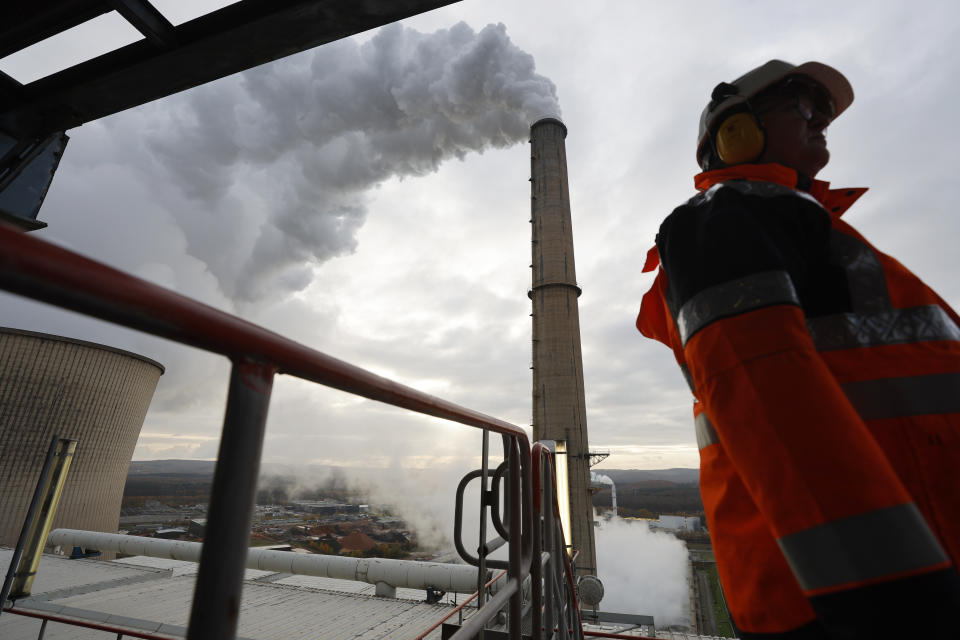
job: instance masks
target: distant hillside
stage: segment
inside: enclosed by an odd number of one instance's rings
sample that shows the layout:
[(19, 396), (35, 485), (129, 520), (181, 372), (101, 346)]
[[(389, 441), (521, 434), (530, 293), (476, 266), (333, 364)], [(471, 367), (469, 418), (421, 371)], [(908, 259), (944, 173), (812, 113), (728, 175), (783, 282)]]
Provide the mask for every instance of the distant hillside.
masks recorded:
[[(695, 514), (702, 513), (703, 507), (698, 485), (699, 473), (697, 469), (674, 468), (663, 470), (627, 470), (599, 469), (592, 472), (609, 477), (616, 484), (618, 504), (621, 515), (631, 515), (645, 517), (655, 517), (661, 514)], [(592, 503), (596, 506), (611, 506), (612, 493), (609, 487), (605, 487), (593, 494)]]
[(627, 483), (641, 483), (655, 481), (664, 481), (675, 484), (699, 484), (699, 470), (686, 468), (673, 468), (660, 470), (642, 470), (592, 469), (593, 473), (609, 476), (616, 484)]
[(133, 461), (130, 466), (124, 489), (124, 507), (137, 507), (147, 499), (159, 499), (164, 502), (172, 503), (191, 502), (203, 502), (209, 499), (215, 466), (215, 461), (177, 460), (157, 460), (153, 461)]
[[(699, 469), (672, 468), (659, 470), (648, 470), (594, 469), (593, 472), (608, 476), (616, 483), (638, 483), (650, 481), (664, 481), (676, 484), (699, 484)], [(129, 475), (165, 475), (169, 474), (186, 475), (213, 475), (216, 461), (168, 459), (164, 460), (134, 461), (130, 464)], [(261, 470), (268, 473), (282, 474), (283, 466), (264, 464)], [(319, 472), (328, 472), (334, 468), (320, 466), (313, 470)]]
[[(650, 483), (655, 486), (663, 482), (675, 484), (699, 484), (699, 469), (679, 468), (658, 470), (649, 470), (593, 469), (594, 472), (610, 477), (615, 483)], [(167, 459), (169, 460), (131, 461), (129, 472), (130, 476), (149, 475), (204, 475), (213, 477), (216, 461)], [(283, 466), (263, 464), (262, 472), (283, 475)], [(329, 472), (334, 468), (318, 467), (313, 470), (318, 472)]]
[(141, 475), (204, 475), (212, 477), (215, 467), (215, 461), (168, 459), (170, 460), (131, 461), (128, 475), (134, 476)]
[[(698, 486), (699, 473), (697, 469), (674, 468), (662, 470), (636, 470), (600, 469), (593, 472), (610, 477), (617, 486), (618, 504), (623, 515), (656, 515), (662, 513), (697, 513), (703, 509)], [(168, 502), (178, 502), (189, 497), (197, 501), (205, 501), (209, 496), (215, 465), (215, 461), (179, 460), (132, 461), (126, 483), (124, 495), (127, 499), (166, 498)], [(285, 480), (294, 476), (284, 472), (283, 465), (265, 465), (258, 498), (263, 502), (283, 502), (292, 497), (316, 497), (312, 493), (301, 496), (286, 495)], [(334, 467), (311, 467), (312, 471), (322, 478), (323, 495), (334, 495), (346, 486), (343, 482), (343, 471)], [(608, 506), (612, 503), (610, 488), (604, 488), (593, 495), (593, 505)], [(133, 506), (137, 501), (127, 500)]]

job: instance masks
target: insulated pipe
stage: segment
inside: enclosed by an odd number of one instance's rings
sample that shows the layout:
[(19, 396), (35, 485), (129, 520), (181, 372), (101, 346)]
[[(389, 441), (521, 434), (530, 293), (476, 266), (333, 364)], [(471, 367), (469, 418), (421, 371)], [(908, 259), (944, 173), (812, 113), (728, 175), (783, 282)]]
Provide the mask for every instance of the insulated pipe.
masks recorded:
[[(315, 554), (305, 554), (254, 548), (249, 548), (246, 562), (246, 568), (301, 575), (308, 575), (366, 582), (371, 584), (384, 583), (393, 587), (424, 589), (430, 586), (449, 592), (472, 593), (476, 590), (477, 569), (473, 566), (377, 558), (355, 558)], [(56, 529), (50, 533), (47, 544), (68, 547), (77, 546), (88, 549), (116, 551), (121, 553), (195, 562), (199, 561), (203, 544), (197, 542), (179, 541), (66, 529)]]

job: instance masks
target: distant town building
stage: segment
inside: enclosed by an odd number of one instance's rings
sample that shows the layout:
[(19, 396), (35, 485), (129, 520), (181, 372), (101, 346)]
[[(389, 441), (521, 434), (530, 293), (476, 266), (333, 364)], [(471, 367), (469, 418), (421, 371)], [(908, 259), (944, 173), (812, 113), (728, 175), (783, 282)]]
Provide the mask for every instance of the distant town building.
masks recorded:
[(650, 529), (661, 529), (673, 531), (699, 531), (701, 528), (700, 517), (690, 517), (671, 515), (660, 515), (658, 520), (649, 522)]
[(204, 518), (199, 518), (197, 519), (193, 519), (188, 522), (188, 532), (192, 537), (204, 538), (207, 520)]
[(327, 501), (293, 500), (292, 507), (296, 510), (302, 512), (319, 515), (329, 515), (351, 513), (355, 513), (359, 512), (359, 506), (350, 504)]

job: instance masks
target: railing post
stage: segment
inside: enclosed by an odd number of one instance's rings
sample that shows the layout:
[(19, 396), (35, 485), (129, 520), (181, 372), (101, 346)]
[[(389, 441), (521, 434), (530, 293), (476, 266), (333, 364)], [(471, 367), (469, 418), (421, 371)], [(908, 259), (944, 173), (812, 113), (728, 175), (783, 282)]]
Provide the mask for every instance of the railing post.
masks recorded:
[(530, 568), (532, 613), (531, 618), (531, 637), (541, 639), (543, 626), (543, 551), (544, 529), (545, 519), (542, 515), (543, 507), (543, 498), (546, 492), (542, 484), (542, 469), (543, 459), (539, 447), (535, 446), (531, 456), (531, 463), (533, 483), (533, 516), (532, 562)]
[(509, 635), (511, 640), (521, 640), (522, 614), (522, 594), (523, 569), (521, 565), (522, 559), (522, 528), (521, 507), (522, 503), (521, 470), (521, 464), (519, 447), (515, 437), (511, 437), (510, 441), (508, 474), (509, 472), (509, 502), (508, 509), (510, 521), (509, 528), (509, 544), (508, 548), (509, 562), (509, 577), (517, 582), (518, 588), (511, 598), (509, 608), (510, 624)]
[(195, 589), (187, 638), (191, 640), (234, 640), (240, 611), (242, 586), (265, 426), (275, 366), (246, 360), (234, 361), (231, 373), (227, 404), (208, 512), (208, 520)]
[(67, 475), (76, 451), (77, 441), (58, 437), (55, 442), (55, 451), (49, 473), (45, 470), (37, 486), (41, 498), (32, 522), (29, 517), (24, 530), (27, 534), (13, 576), (13, 580), (4, 596), (15, 599), (29, 596), (40, 563), (43, 550), (65, 487)]
[[(483, 608), (486, 598), (485, 590), (486, 558), (486, 532), (487, 506), (489, 497), (487, 480), (488, 476), (489, 434), (488, 429), (482, 429), (482, 458), (480, 483), (480, 511), (478, 547), (479, 566), (478, 577), (478, 591), (477, 606), (478, 610)], [(478, 639), (483, 640), (483, 631), (481, 631)]]
[(58, 446), (59, 436), (54, 434), (51, 441), (28, 511), (9, 565), (5, 580), (0, 591), (0, 612), (6, 605), (6, 601), (10, 591), (20, 560), (42, 500), (43, 490), (50, 472)]
[[(552, 456), (541, 454), (540, 459), (545, 460), (540, 469), (540, 480), (542, 488), (541, 506), (543, 539), (542, 548), (547, 550), (548, 558), (546, 573), (541, 569), (541, 600), (544, 609), (542, 625), (551, 635), (557, 619), (556, 612), (557, 598), (554, 590), (555, 574), (555, 569), (557, 565), (555, 528), (558, 524), (555, 518), (554, 507), (553, 480), (554, 474)], [(543, 563), (541, 558), (540, 564), (542, 568)]]

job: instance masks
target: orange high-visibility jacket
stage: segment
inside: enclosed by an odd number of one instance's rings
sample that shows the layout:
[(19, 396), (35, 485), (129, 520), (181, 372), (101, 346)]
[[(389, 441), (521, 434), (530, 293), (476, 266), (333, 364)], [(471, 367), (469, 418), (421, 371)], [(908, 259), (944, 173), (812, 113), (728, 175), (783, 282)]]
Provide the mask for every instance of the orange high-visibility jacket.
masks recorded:
[(879, 637), (895, 628), (960, 635), (955, 617), (960, 611), (960, 463), (960, 318), (937, 294), (894, 259), (878, 251), (839, 217), (866, 189), (830, 190), (828, 183), (805, 180), (791, 169), (776, 164), (742, 165), (697, 175), (698, 194), (664, 220), (644, 271), (661, 266), (652, 289), (644, 296), (637, 326), (644, 335), (670, 345), (693, 391), (696, 432), (701, 458), (701, 490), (725, 597), (734, 621), (745, 637), (842, 638)]

